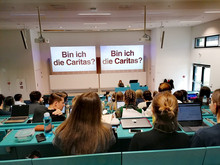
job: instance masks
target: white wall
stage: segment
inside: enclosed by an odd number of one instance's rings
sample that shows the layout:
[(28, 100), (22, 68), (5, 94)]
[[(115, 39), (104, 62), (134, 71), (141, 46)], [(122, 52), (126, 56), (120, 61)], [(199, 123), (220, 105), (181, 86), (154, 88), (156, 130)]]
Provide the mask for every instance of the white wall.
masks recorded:
[(155, 29), (152, 31), (151, 54), (152, 63), (151, 66), (152, 76), (153, 89), (158, 91), (158, 87), (161, 82), (165, 79), (173, 79), (174, 81), (174, 85), (175, 89), (173, 91), (184, 89), (189, 90), (189, 85), (188, 87), (190, 76), (189, 78), (190, 72), (190, 62), (191, 36), (191, 28), (189, 27), (185, 27), (181, 28), (165, 28), (165, 35), (163, 49), (159, 48), (161, 47), (160, 43), (161, 35), (161, 29)]
[(90, 89), (98, 89), (98, 74), (76, 74), (74, 75), (50, 75), (50, 80), (51, 90), (56, 90), (54, 91), (61, 90), (73, 90)]
[[(24, 48), (21, 36), (19, 30), (2, 30), (0, 33), (0, 48), (1, 52), (0, 59), (0, 92), (7, 96), (17, 93), (22, 93), (27, 100), (29, 92), (38, 89), (43, 93), (51, 93), (49, 76), (50, 74), (50, 66), (47, 59), (50, 58), (50, 46), (71, 46), (94, 45), (98, 47), (101, 45), (142, 44), (137, 41), (143, 34), (143, 32), (95, 32), (73, 33), (58, 33), (60, 32), (43, 33), (44, 37), (50, 40), (49, 44), (34, 44), (34, 38), (39, 37), (35, 31), (28, 32), (27, 40), (29, 49), (27, 50)], [(218, 70), (219, 70), (218, 63), (220, 59), (220, 48), (208, 48), (194, 49), (194, 38), (197, 37), (218, 34), (220, 34), (220, 20), (218, 20), (194, 27), (165, 28), (165, 37), (163, 50), (160, 46), (161, 29), (153, 29), (151, 32), (151, 37), (152, 39), (150, 43), (145, 43), (144, 52), (145, 63), (144, 64), (146, 75), (146, 83), (152, 91), (157, 90), (158, 86), (165, 78), (174, 80), (175, 90), (182, 89), (191, 90), (192, 63), (198, 63), (211, 65), (211, 79), (210, 79), (212, 90), (219, 88), (220, 80)], [(24, 90), (19, 89), (18, 82), (17, 80), (25, 80), (26, 86)], [(39, 83), (37, 82), (41, 83), (41, 87), (35, 85)], [(84, 81), (89, 81), (84, 74), (85, 78)], [(99, 50), (96, 56), (100, 56)], [(36, 74), (37, 81), (35, 81), (35, 76)], [(8, 82), (12, 83), (8, 86)], [(31, 39), (32, 44), (29, 43)]]
[(191, 63), (195, 63), (211, 65), (210, 82), (210, 86), (212, 90), (214, 90), (220, 88), (220, 76), (219, 72), (220, 66), (219, 68), (220, 54), (220, 47), (216, 48), (199, 48), (195, 49), (193, 43), (194, 45), (194, 40), (197, 36), (198, 37), (213, 35), (220, 34), (220, 19), (215, 21), (214, 21), (197, 26), (193, 27), (192, 29), (192, 33), (191, 40), (193, 44), (191, 46)]
[(119, 80), (122, 80), (125, 86), (130, 85), (129, 82), (131, 80), (138, 80), (139, 84), (144, 86), (145, 84), (146, 86), (146, 77), (147, 73), (145, 72), (134, 72), (130, 73), (110, 73), (100, 74), (100, 88), (102, 89), (106, 89), (112, 88), (113, 90), (116, 86), (117, 87)]
[[(21, 31), (15, 30), (1, 30), (0, 33), (0, 93), (5, 94), (3, 95), (7, 96), (11, 95), (14, 96), (14, 94), (19, 93), (23, 94), (23, 98), (25, 99), (29, 99), (29, 95), (30, 91), (36, 90), (35, 85), (35, 80), (33, 62), (30, 41), (30, 34), (28, 30), (27, 33), (27, 44), (29, 49), (25, 50), (20, 32)], [(24, 89), (20, 89), (19, 82), (20, 81), (24, 82)], [(10, 85), (8, 85), (8, 82), (10, 82)]]
[[(40, 44), (41, 59), (44, 64), (41, 69), (43, 70), (43, 77), (49, 77), (50, 73), (50, 69), (47, 62), (48, 58), (50, 58), (50, 47), (53, 46), (96, 46), (97, 48), (102, 45), (131, 45), (144, 44), (144, 57), (145, 61), (144, 66), (146, 73), (143, 84), (148, 84), (148, 76), (147, 76), (149, 65), (148, 67), (150, 52), (150, 44), (148, 43), (140, 43), (139, 40), (140, 37), (143, 36), (143, 32), (87, 32), (79, 33), (61, 32), (63, 33), (57, 32), (49, 32), (47, 33), (43, 33), (43, 36), (48, 39), (49, 39), (50, 43), (48, 44)], [(53, 84), (48, 84), (49, 81), (45, 78), (43, 80), (43, 84), (47, 84), (45, 85), (48, 86), (48, 90), (49, 90), (51, 85), (51, 89), (53, 89), (56, 82), (53, 82)], [(84, 74), (84, 80), (84, 82), (88, 82), (90, 81), (89, 77)], [(73, 89), (79, 85), (75, 82), (71, 81), (72, 83)], [(61, 87), (59, 88), (61, 89), (65, 89), (65, 85), (63, 84), (56, 84)], [(99, 49), (97, 49), (96, 53), (98, 58), (100, 55)], [(111, 87), (116, 87), (117, 83), (113, 83)], [(78, 74), (77, 75), (73, 77), (82, 76), (83, 76)], [(92, 85), (88, 84), (88, 88)], [(128, 79), (130, 79), (130, 76), (128, 76)], [(115, 74), (119, 74), (118, 72)], [(118, 82), (118, 78), (116, 81)], [(56, 76), (55, 74), (53, 77)], [(111, 79), (107, 79), (110, 80), (111, 82)], [(85, 86), (84, 84), (83, 89)]]

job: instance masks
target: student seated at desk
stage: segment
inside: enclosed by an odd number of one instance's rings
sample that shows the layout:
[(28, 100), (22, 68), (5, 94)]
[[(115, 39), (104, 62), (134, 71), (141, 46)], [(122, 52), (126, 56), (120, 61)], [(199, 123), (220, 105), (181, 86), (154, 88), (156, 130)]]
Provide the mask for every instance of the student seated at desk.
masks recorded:
[(182, 89), (183, 90), (179, 90), (183, 93), (183, 103), (189, 103), (190, 101), (188, 99), (188, 92), (186, 90)]
[(190, 141), (188, 136), (184, 133), (178, 133), (176, 132), (178, 127), (177, 120), (178, 110), (178, 106), (177, 99), (169, 92), (161, 92), (156, 95), (153, 100), (152, 105), (153, 115), (154, 113), (155, 119), (154, 126), (152, 130), (145, 132), (135, 134), (131, 141), (130, 148), (128, 149), (137, 151), (140, 150), (149, 150), (166, 149), (170, 149), (185, 148), (190, 146)]
[(146, 110), (149, 106), (151, 103), (152, 99), (151, 92), (149, 90), (145, 90), (147, 91), (144, 91), (143, 96), (144, 100), (145, 101), (138, 104), (138, 108), (140, 108), (144, 110)]
[(114, 135), (112, 131), (111, 125), (101, 122), (102, 110), (101, 102), (98, 94), (92, 92), (88, 92), (90, 93), (85, 93), (79, 96), (76, 101), (69, 116), (56, 130), (56, 134), (54, 139), (53, 144), (62, 150), (65, 154), (69, 155), (80, 154), (90, 154), (95, 153), (104, 152), (108, 151), (109, 147), (115, 143), (115, 139)]
[(175, 91), (173, 94), (177, 99), (178, 103), (183, 103), (183, 95), (182, 91), (178, 90), (179, 91)]
[(195, 101), (192, 102), (197, 103), (199, 103), (201, 106), (204, 105), (208, 106), (210, 102), (211, 98), (210, 100), (211, 89), (209, 87), (205, 86), (201, 87), (199, 94), (199, 97), (193, 100)]
[(66, 96), (61, 93), (52, 93), (49, 98), (49, 106), (48, 108), (44, 107), (45, 108), (39, 107), (37, 107), (34, 112), (33, 118), (33, 122), (43, 122), (44, 114), (45, 112), (49, 112), (52, 120), (52, 122), (57, 121), (64, 121), (66, 119), (64, 115), (62, 114), (61, 110), (63, 109), (64, 105), (64, 97)]
[(34, 112), (36, 108), (41, 109), (39, 108), (44, 109), (43, 100), (41, 92), (37, 91), (32, 91), (29, 95), (29, 96), (31, 103), (29, 105), (29, 114), (34, 114)]
[(116, 102), (115, 104), (116, 98), (116, 92), (114, 92), (111, 97), (111, 100), (107, 102), (107, 106), (111, 107), (110, 108), (110, 110), (116, 110)]
[(211, 100), (211, 104), (209, 105), (211, 112), (217, 116), (217, 124), (211, 127), (207, 128), (199, 129), (192, 138), (191, 145), (191, 147), (199, 147), (216, 146), (220, 146), (220, 89), (218, 89), (213, 92)]
[(134, 91), (130, 89), (128, 90), (126, 90), (124, 94), (124, 99), (125, 105), (121, 107), (116, 110), (115, 114), (117, 118), (124, 118), (139, 117), (143, 117), (144, 115), (142, 109), (139, 109), (136, 105), (136, 95), (135, 91)]
[(11, 111), (11, 108), (14, 104), (15, 106), (14, 98), (12, 96), (8, 96), (4, 99), (3, 110), (4, 111)]
[(135, 94), (136, 92), (136, 105), (137, 105), (142, 102), (144, 102), (143, 95), (143, 91), (141, 89), (137, 89), (139, 90), (136, 90)]
[[(158, 93), (162, 92), (167, 91), (171, 93), (171, 91), (172, 89), (170, 84), (165, 82), (164, 83), (160, 83), (159, 87), (158, 88)], [(145, 112), (145, 116), (149, 117), (152, 116), (152, 102), (148, 107)]]
[(123, 94), (120, 90), (118, 93), (117, 91), (115, 98), (115, 102), (113, 102), (113, 110), (117, 110), (117, 108), (119, 104), (123, 104), (124, 103), (123, 98)]
[(22, 94), (16, 94), (14, 95), (15, 105), (27, 105), (23, 102), (22, 95)]
[(0, 95), (0, 116), (7, 115), (11, 115), (11, 112), (8, 111), (4, 111), (3, 109), (3, 105), (5, 97), (1, 94)]

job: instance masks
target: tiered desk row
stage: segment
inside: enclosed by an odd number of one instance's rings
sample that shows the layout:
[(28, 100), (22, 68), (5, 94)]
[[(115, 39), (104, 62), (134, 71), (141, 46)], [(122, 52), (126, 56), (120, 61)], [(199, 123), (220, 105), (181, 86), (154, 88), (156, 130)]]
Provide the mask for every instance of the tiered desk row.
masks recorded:
[[(140, 151), (128, 152), (129, 143), (134, 134), (133, 133), (129, 133), (129, 129), (123, 129), (121, 125), (115, 127), (117, 134), (118, 140), (109, 153), (95, 154), (84, 155), (74, 156), (63, 156), (63, 153), (52, 145), (53, 135), (45, 141), (38, 143), (35, 136), (34, 136), (32, 140), (27, 142), (16, 142), (15, 137), (16, 132), (21, 129), (30, 128), (34, 128), (35, 126), (44, 123), (27, 123), (28, 119), (25, 123), (8, 124), (4, 124), (5, 119), (6, 117), (0, 117), (0, 164), (4, 164), (35, 165), (41, 165), (45, 164), (50, 165), (67, 164), (74, 163), (74, 165), (83, 164), (106, 165), (110, 164), (119, 165), (135, 165), (143, 164), (147, 163), (156, 165), (159, 164), (177, 164), (194, 164), (192, 165), (201, 164), (220, 164), (220, 159), (217, 155), (220, 151), (220, 147), (195, 148), (164, 150)], [(202, 107), (203, 117), (203, 121), (210, 126), (216, 124), (216, 119), (208, 108), (209, 107)], [(43, 158), (35, 159), (25, 159), (33, 150), (37, 150), (41, 153)], [(59, 126), (61, 122), (53, 122), (54, 128), (53, 132)], [(143, 128), (142, 131), (148, 131), (153, 128)], [(187, 134), (191, 136), (195, 133), (193, 132), (185, 132)], [(152, 125), (152, 117), (147, 117), (150, 122)], [(41, 133), (43, 132), (35, 132), (35, 135)], [(178, 132), (184, 132), (183, 128)], [(101, 95), (101, 100), (105, 99)]]
[(159, 165), (163, 164), (164, 165), (171, 164), (186, 165), (190, 164), (197, 165), (220, 165), (220, 158), (215, 154), (220, 152), (220, 147), (206, 147), (208, 148), (202, 147), (204, 148), (197, 148), (179, 149), (163, 150), (147, 151), (125, 152), (115, 152), (111, 153), (91, 154), (87, 155), (69, 156), (63, 156), (53, 157), (34, 159), (23, 159), (13, 160), (1, 161), (0, 164), (5, 165), (50, 165), (70, 164), (79, 165), (87, 164), (92, 165), (128, 165), (137, 165), (148, 164)]

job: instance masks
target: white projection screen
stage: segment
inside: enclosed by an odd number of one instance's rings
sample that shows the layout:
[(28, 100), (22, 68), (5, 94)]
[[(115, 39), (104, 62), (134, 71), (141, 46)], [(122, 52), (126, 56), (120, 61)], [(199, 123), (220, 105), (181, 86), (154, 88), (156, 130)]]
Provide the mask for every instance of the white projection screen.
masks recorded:
[(96, 50), (95, 46), (71, 46), (69, 47), (50, 47), (51, 53), (51, 58), (52, 70), (53, 74), (62, 73), (70, 73), (70, 72), (74, 73), (78, 72), (80, 73), (84, 72), (86, 73), (90, 72), (95, 73), (96, 71)]
[(118, 45), (116, 46), (100, 46), (101, 58), (101, 68), (102, 72), (122, 71), (132, 71), (130, 70), (137, 71), (143, 71), (144, 57), (143, 59), (144, 47), (143, 45)]

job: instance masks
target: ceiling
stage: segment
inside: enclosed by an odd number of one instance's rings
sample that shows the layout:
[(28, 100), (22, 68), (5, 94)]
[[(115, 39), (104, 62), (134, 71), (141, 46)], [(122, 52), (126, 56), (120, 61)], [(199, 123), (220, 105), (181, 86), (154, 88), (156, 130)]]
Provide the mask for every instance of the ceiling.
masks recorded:
[[(104, 30), (108, 31), (115, 30), (143, 30), (144, 26), (144, 6), (147, 5), (147, 23), (146, 25), (147, 29), (151, 29), (163, 26), (166, 27), (171, 27), (192, 26), (218, 19), (220, 19), (220, 0), (0, 0), (0, 29), (32, 29), (39, 30), (39, 27), (37, 13), (37, 6), (40, 10), (42, 29), (45, 31), (63, 31), (86, 30), (92, 30), (97, 31)], [(212, 11), (219, 12), (217, 13), (204, 13)]]

